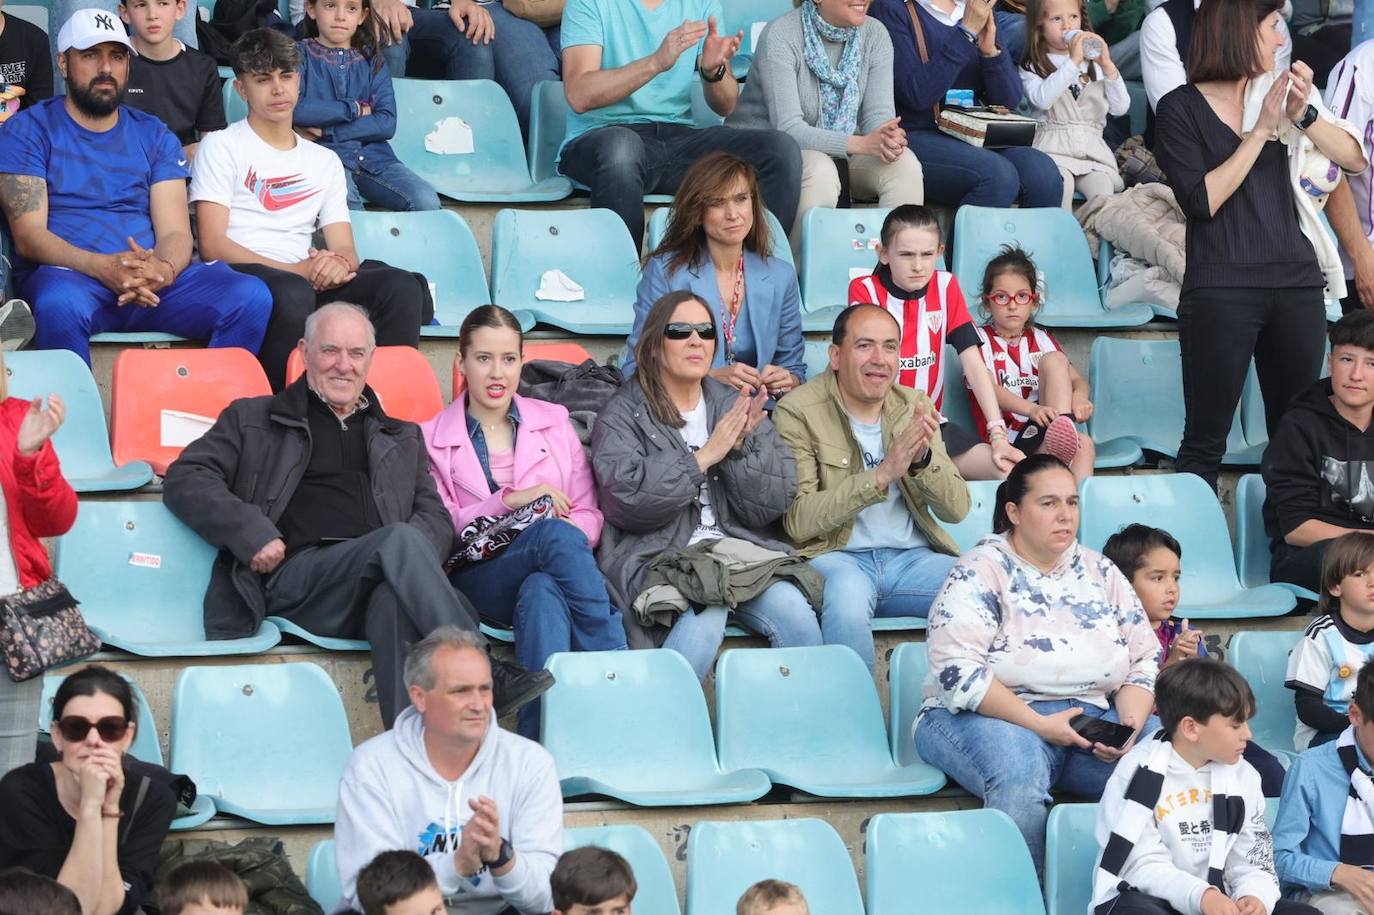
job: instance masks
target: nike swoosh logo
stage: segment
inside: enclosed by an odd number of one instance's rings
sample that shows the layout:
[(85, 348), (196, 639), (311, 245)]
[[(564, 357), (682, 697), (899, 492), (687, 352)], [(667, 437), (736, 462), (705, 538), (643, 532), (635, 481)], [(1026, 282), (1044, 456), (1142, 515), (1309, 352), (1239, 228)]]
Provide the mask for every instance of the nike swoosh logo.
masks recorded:
[(185, 159), (178, 160), (178, 165), (181, 167), (185, 167), (187, 164), (187, 160)]

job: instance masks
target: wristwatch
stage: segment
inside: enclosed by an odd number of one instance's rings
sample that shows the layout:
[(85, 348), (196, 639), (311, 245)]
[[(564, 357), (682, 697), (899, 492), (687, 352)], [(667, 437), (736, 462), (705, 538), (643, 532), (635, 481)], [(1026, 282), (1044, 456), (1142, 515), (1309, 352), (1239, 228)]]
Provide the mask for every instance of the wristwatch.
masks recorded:
[(507, 865), (513, 858), (515, 853), (513, 847), (508, 840), (503, 837), (498, 854), (496, 859), (488, 863), (489, 869), (494, 870), (499, 869)]
[(1319, 117), (1318, 109), (1313, 104), (1308, 104), (1301, 118), (1293, 122), (1294, 126), (1298, 129), (1304, 131), (1308, 129)]
[(717, 83), (723, 79), (726, 71), (726, 64), (722, 63), (718, 69), (712, 74), (708, 74), (704, 71), (700, 71), (702, 80), (708, 83)]

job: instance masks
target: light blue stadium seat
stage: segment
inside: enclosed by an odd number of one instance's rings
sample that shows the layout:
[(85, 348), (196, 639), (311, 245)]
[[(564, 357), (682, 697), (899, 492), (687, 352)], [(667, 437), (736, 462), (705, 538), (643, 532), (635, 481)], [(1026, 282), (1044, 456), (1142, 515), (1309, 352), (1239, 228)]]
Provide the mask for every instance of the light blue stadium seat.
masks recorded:
[[(460, 324), (469, 312), (492, 301), (481, 256), (475, 238), (465, 220), (455, 210), (444, 210), (416, 212), (356, 211), (350, 213), (356, 249), (360, 258), (381, 260), (391, 266), (424, 274), (431, 286), (435, 309), (435, 323), (421, 328), (422, 336), (457, 337)], [(517, 313), (523, 331), (531, 331), (536, 321), (531, 313)]]
[(607, 795), (640, 806), (671, 806), (749, 802), (762, 796), (771, 788), (767, 776), (759, 770), (723, 771), (717, 760), (702, 688), (688, 662), (674, 650), (556, 653), (547, 664), (557, 683), (541, 698), (542, 743), (554, 757), (565, 798), (589, 794)]
[(1045, 893), (1048, 915), (1081, 915), (1088, 911), (1092, 895), (1092, 877), (1099, 849), (1094, 834), (1098, 805), (1094, 803), (1056, 804), (1050, 811), (1047, 827), (1045, 870)]
[(352, 639), (319, 635), (310, 632), (293, 621), (279, 616), (267, 616), (265, 622), (276, 628), (283, 635), (291, 635), (303, 641), (331, 651), (370, 651), (370, 643), (364, 639)]
[(1148, 104), (1148, 98), (1143, 82), (1133, 81), (1126, 81), (1126, 87), (1131, 100), (1130, 113), (1130, 130), (1132, 135), (1139, 135), (1144, 133), (1147, 126)]
[(732, 61), (731, 68), (737, 78), (747, 78), (754, 53), (754, 23), (767, 23), (794, 8), (789, 0), (731, 0), (723, 5), (724, 19), (719, 28), (719, 35), (731, 35), (743, 31), (743, 39), (740, 50)]
[[(733, 911), (737, 900), (749, 886), (765, 878), (778, 879), (798, 885), (815, 915), (863, 915), (864, 909), (848, 850), (833, 826), (821, 819), (799, 818), (767, 821), (700, 822), (693, 827), (688, 838), (688, 868), (686, 884), (686, 915), (719, 915)], [(915, 885), (907, 885), (909, 895)]]
[(1301, 630), (1280, 631), (1243, 631), (1233, 634), (1227, 646), (1227, 660), (1249, 683), (1256, 700), (1257, 710), (1249, 722), (1253, 741), (1276, 756), (1287, 766), (1297, 754), (1294, 743), (1297, 720), (1294, 693), (1284, 686), (1289, 654), (1303, 635)]
[(637, 885), (637, 890), (633, 902), (636, 915), (681, 915), (673, 876), (661, 848), (652, 836), (641, 826), (625, 824), (594, 827), (568, 828), (564, 829), (564, 851), (589, 846), (605, 848), (620, 854), (631, 866)]
[(717, 663), (715, 687), (717, 755), (723, 769), (759, 768), (775, 783), (823, 797), (896, 797), (928, 795), (944, 787), (944, 774), (924, 763), (896, 766), (887, 744), (883, 717), (873, 679), (860, 657), (846, 645), (769, 649), (734, 649), (724, 652)]
[(227, 123), (231, 124), (237, 121), (246, 119), (248, 113), (246, 101), (239, 95), (234, 86), (234, 81), (231, 77), (222, 84), (222, 98)]
[(954, 539), (961, 552), (966, 552), (985, 536), (992, 532), (992, 520), (995, 508), (995, 498), (999, 481), (967, 481), (970, 498), (970, 508), (964, 519), (956, 524), (946, 523), (935, 519)]
[(280, 634), (272, 625), (264, 625), (250, 638), (208, 641), (204, 632), (203, 600), (216, 552), (158, 501), (82, 501), (74, 527), (57, 541), (55, 573), (79, 599), (85, 620), (105, 644), (142, 656), (208, 656), (261, 653), (279, 642)]
[[(1238, 480), (1235, 497), (1235, 514), (1237, 545), (1236, 560), (1238, 576), (1243, 586), (1252, 587), (1269, 584), (1271, 560), (1270, 541), (1265, 531), (1262, 510), (1266, 495), (1265, 483), (1259, 474), (1245, 474)], [(1283, 582), (1273, 582), (1277, 586), (1285, 588), (1301, 598), (1316, 602), (1319, 594), (1294, 584)]]
[(1201, 478), (1191, 474), (1156, 474), (1091, 478), (1082, 484), (1080, 541), (1090, 548), (1100, 550), (1109, 536), (1132, 521), (1168, 530), (1182, 546), (1181, 606), (1173, 614), (1179, 618), (1208, 619), (1281, 616), (1292, 609), (1296, 602), (1292, 592), (1271, 584), (1246, 589), (1238, 579), (1225, 516), (1211, 489)]
[(334, 822), (338, 785), (353, 745), (338, 688), (324, 670), (311, 661), (233, 666), (187, 667), (178, 675), (174, 689), (169, 768), (191, 778), (221, 812), (266, 825), (327, 824)]
[[(765, 210), (766, 219), (772, 256), (779, 258), (795, 266), (786, 231), (771, 210)], [(657, 248), (666, 232), (668, 221), (671, 214), (671, 206), (657, 208), (650, 216), (646, 230), (646, 252), (650, 252)]]
[(881, 226), (890, 208), (860, 208), (842, 209), (816, 207), (804, 213), (801, 229), (801, 268), (799, 272), (800, 289), (803, 305), (803, 324), (806, 331), (829, 331), (835, 318), (848, 304), (848, 286), (853, 278), (872, 273), (878, 261), (876, 246), (879, 242)]
[(1104, 308), (1098, 288), (1096, 270), (1082, 230), (1072, 215), (1061, 208), (1001, 209), (963, 205), (956, 214), (954, 271), (967, 298), (975, 296), (981, 285), (984, 268), (1006, 243), (1018, 244), (1031, 255), (1045, 279), (1046, 301), (1036, 320), (1044, 326), (1101, 328), (1139, 326), (1152, 318), (1150, 306), (1134, 304), (1108, 311)]
[(63, 475), (78, 493), (135, 490), (153, 480), (152, 466), (142, 461), (133, 461), (118, 467), (114, 464), (104, 409), (91, 371), (78, 355), (66, 350), (27, 350), (7, 353), (4, 360), (10, 396), (25, 399), (57, 393), (64, 402), (67, 411), (65, 421), (51, 439), (61, 464)]
[(1044, 915), (1044, 907), (1034, 866), (1021, 834), (1006, 813), (991, 809), (930, 813), (882, 813), (871, 818), (865, 838), (867, 915), (910, 915), (914, 892), (919, 894), (921, 915), (960, 915), (995, 912), (999, 915)]
[(335, 844), (333, 838), (317, 842), (311, 850), (306, 869), (306, 888), (310, 895), (320, 906), (326, 915), (335, 911), (342, 899), (342, 888), (340, 884), (335, 855)]
[[(495, 302), (511, 310), (520, 309), (533, 313), (538, 320), (578, 334), (628, 335), (632, 327), (639, 272), (638, 252), (622, 219), (611, 210), (598, 208), (575, 210), (500, 210), (495, 219), (492, 237), (492, 295)], [(555, 269), (560, 270), (584, 289), (585, 300), (575, 302), (542, 301), (535, 296), (544, 272)]]
[(929, 670), (928, 649), (926, 642), (905, 642), (898, 645), (892, 654), (889, 670), (889, 742), (891, 755), (898, 765), (905, 766), (923, 762), (916, 750), (913, 731), (915, 720), (923, 703), (923, 685)]
[[(51, 29), (60, 29), (62, 23), (51, 23), (51, 0), (19, 0), (19, 2), (5, 3), (5, 11), (6, 15), (12, 15), (36, 25), (46, 33)], [(60, 74), (54, 71), (54, 79), (60, 78)]]
[[(1184, 407), (1181, 358), (1177, 339), (1160, 340), (1130, 339), (1099, 336), (1093, 342), (1090, 359), (1089, 380), (1095, 409), (1087, 424), (1088, 433), (1100, 450), (1123, 447), (1122, 439), (1142, 449), (1177, 458), (1184, 427)], [(1239, 404), (1228, 434), (1224, 465), (1257, 466), (1263, 451), (1263, 445), (1254, 446), (1245, 439)]]
[(829, 348), (830, 344), (828, 340), (806, 340), (804, 346), (804, 357), (808, 379), (817, 377), (825, 372), (829, 367)]
[[(491, 80), (446, 81), (436, 80), (394, 79), (397, 113), (397, 131), (391, 143), (398, 158), (442, 195), (467, 203), (544, 202), (562, 200), (573, 192), (570, 180), (556, 176), (532, 181), (521, 132), (511, 102), (501, 87)], [(471, 128), (472, 153), (443, 154), (427, 151), (426, 138), (445, 118), (458, 117)]]

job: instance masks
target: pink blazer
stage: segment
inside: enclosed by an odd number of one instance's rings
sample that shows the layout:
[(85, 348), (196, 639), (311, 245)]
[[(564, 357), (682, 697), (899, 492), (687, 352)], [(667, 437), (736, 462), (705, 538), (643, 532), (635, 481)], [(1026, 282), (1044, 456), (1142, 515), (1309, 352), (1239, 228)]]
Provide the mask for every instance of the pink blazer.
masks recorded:
[(514, 399), (520, 418), (515, 445), (513, 486), (490, 494), (483, 470), (467, 432), (466, 393), (421, 427), (430, 459), (430, 470), (442, 499), (453, 520), (456, 533), (478, 516), (501, 516), (511, 511), (502, 500), (505, 493), (544, 483), (560, 489), (574, 506), (568, 520), (583, 531), (593, 549), (598, 543), (604, 519), (597, 505), (592, 470), (564, 406), (516, 395)]

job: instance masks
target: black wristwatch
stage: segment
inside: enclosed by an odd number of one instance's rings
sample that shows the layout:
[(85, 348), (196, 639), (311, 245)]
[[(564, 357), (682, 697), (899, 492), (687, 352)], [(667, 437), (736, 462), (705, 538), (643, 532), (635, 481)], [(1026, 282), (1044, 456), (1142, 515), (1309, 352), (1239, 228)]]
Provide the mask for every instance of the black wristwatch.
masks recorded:
[(1305, 131), (1318, 119), (1319, 115), (1318, 109), (1313, 104), (1308, 104), (1301, 118), (1293, 122), (1294, 126), (1301, 131)]
[(704, 71), (699, 70), (702, 80), (707, 83), (715, 83), (719, 82), (724, 78), (726, 71), (726, 64), (723, 63), (714, 73), (709, 75)]
[(496, 859), (488, 863), (489, 869), (494, 870), (504, 867), (513, 859), (515, 853), (513, 847), (508, 840), (503, 837), (498, 854)]

